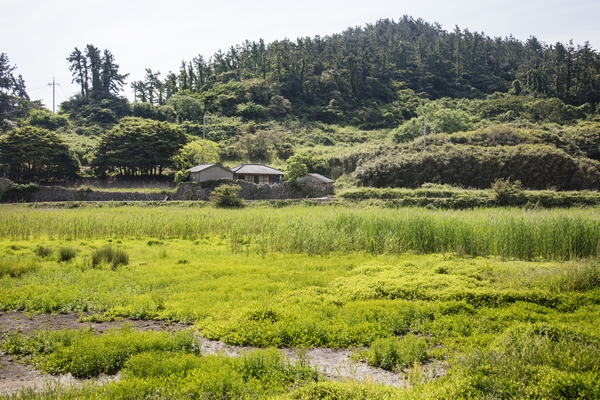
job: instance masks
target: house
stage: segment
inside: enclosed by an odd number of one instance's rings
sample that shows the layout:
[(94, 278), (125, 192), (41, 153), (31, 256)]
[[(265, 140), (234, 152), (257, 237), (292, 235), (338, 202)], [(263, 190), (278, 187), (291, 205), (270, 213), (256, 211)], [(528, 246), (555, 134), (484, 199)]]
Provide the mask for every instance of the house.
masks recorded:
[(334, 180), (328, 178), (316, 173), (310, 173), (297, 179), (297, 181), (305, 184), (305, 185), (325, 191), (329, 191), (333, 189)]
[(186, 170), (190, 172), (190, 180), (194, 182), (201, 182), (210, 180), (225, 179), (233, 179), (233, 172), (229, 169), (219, 164), (213, 163), (215, 164), (201, 164)]
[(283, 172), (267, 166), (263, 164), (242, 164), (242, 165), (232, 168), (233, 176), (233, 180), (241, 180), (258, 184), (269, 184), (269, 185), (282, 183)]

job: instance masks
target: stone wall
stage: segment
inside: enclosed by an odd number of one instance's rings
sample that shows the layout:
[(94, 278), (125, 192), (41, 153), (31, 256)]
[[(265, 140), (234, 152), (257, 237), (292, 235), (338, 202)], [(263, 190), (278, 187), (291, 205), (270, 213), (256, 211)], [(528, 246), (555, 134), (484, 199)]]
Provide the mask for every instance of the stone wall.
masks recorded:
[[(230, 182), (241, 187), (240, 197), (246, 200), (296, 199), (321, 197), (330, 193), (327, 191), (297, 183), (291, 184), (287, 183), (272, 185), (258, 185), (250, 182), (242, 181)], [(171, 200), (208, 200), (211, 191), (213, 186), (203, 187), (203, 183), (191, 183), (187, 182), (179, 185), (177, 192), (168, 198)]]
[(68, 189), (56, 186), (52, 187), (46, 186), (40, 186), (38, 191), (32, 194), (31, 202), (49, 202), (72, 201), (162, 201), (166, 200), (168, 196), (164, 194), (156, 193), (124, 192), (94, 191), (83, 189)]
[(11, 184), (11, 181), (8, 179), (4, 178), (0, 178), (0, 193), (7, 189)]
[[(208, 183), (194, 183), (188, 182), (180, 184), (176, 192), (172, 195), (157, 193), (123, 192), (102, 191), (87, 189), (70, 189), (58, 186), (40, 186), (32, 191), (28, 191), (25, 198), (11, 201), (32, 202), (56, 202), (79, 201), (156, 201), (179, 200), (208, 200), (210, 193), (214, 187), (224, 183), (232, 183), (241, 186), (240, 197), (247, 200), (296, 199), (321, 197), (329, 193), (327, 191), (297, 183), (290, 184), (286, 183), (274, 185), (259, 185), (249, 182), (242, 181), (230, 182), (213, 181)], [(0, 181), (0, 187), (8, 186), (11, 182), (7, 180), (9, 184), (2, 186), (5, 181)]]

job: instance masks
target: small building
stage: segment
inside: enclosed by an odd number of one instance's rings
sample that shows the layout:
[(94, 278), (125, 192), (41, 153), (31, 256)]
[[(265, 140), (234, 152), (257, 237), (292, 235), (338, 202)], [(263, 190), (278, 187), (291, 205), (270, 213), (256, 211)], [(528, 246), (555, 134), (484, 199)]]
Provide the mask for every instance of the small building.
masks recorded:
[(217, 163), (211, 164), (201, 164), (186, 170), (190, 172), (190, 180), (194, 182), (202, 182), (210, 180), (227, 179), (233, 179), (233, 172), (229, 169)]
[(297, 181), (314, 188), (317, 188), (324, 191), (329, 191), (333, 189), (334, 180), (328, 178), (316, 173), (309, 173), (297, 179)]
[(263, 164), (242, 164), (242, 165), (232, 168), (233, 176), (233, 180), (241, 180), (258, 184), (269, 184), (269, 185), (281, 183), (283, 176), (283, 172), (267, 166)]

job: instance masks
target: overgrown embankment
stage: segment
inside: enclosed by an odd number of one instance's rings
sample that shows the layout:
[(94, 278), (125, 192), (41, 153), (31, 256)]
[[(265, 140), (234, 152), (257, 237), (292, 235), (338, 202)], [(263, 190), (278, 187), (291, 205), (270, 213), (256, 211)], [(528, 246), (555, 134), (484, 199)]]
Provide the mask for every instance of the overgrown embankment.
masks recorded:
[(393, 188), (363, 188), (345, 191), (336, 196), (342, 199), (363, 202), (373, 205), (390, 208), (397, 207), (425, 207), (445, 209), (465, 209), (482, 207), (511, 206), (529, 208), (559, 208), (584, 207), (600, 205), (600, 192), (594, 191), (585, 191), (523, 190), (520, 184), (508, 181), (496, 181), (491, 189), (482, 190), (464, 189), (443, 185), (426, 184), (417, 189)]

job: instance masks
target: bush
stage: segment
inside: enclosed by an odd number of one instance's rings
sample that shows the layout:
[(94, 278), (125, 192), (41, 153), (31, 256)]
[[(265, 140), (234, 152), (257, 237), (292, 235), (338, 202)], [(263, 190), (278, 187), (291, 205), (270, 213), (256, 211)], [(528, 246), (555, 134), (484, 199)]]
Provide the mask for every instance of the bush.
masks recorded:
[[(592, 160), (584, 169), (579, 168), (583, 161), (572, 157), (566, 152), (553, 146), (545, 145), (525, 145), (484, 147), (467, 145), (446, 145), (440, 146), (432, 146), (425, 151), (411, 153), (407, 152), (389, 155), (384, 155), (358, 166), (353, 176), (362, 186), (389, 187), (418, 187), (427, 182), (457, 185), (464, 187), (481, 188), (489, 188), (497, 178), (519, 180), (525, 188), (543, 190), (549, 188), (562, 190), (599, 189), (600, 175), (597, 163)], [(574, 174), (581, 169), (581, 176)]]
[(39, 186), (35, 183), (23, 184), (11, 183), (9, 187), (4, 191), (0, 193), (0, 201), (5, 202), (30, 202), (32, 197), (35, 192), (39, 190)]
[(241, 187), (236, 185), (222, 185), (215, 188), (211, 193), (209, 197), (209, 201), (215, 206), (221, 208), (240, 208), (244, 206), (244, 201), (239, 196), (239, 192), (241, 191)]
[(58, 252), (58, 261), (61, 262), (68, 262), (76, 256), (76, 251), (74, 248), (70, 247), (61, 247)]
[(522, 186), (520, 181), (510, 182), (510, 179), (503, 179), (499, 178), (494, 181), (492, 188), (495, 194), (495, 201), (502, 206), (511, 206), (522, 205), (528, 200), (523, 192)]
[(44, 258), (52, 254), (52, 247), (48, 246), (45, 246), (39, 245), (34, 249), (34, 253), (39, 256), (43, 258)]

